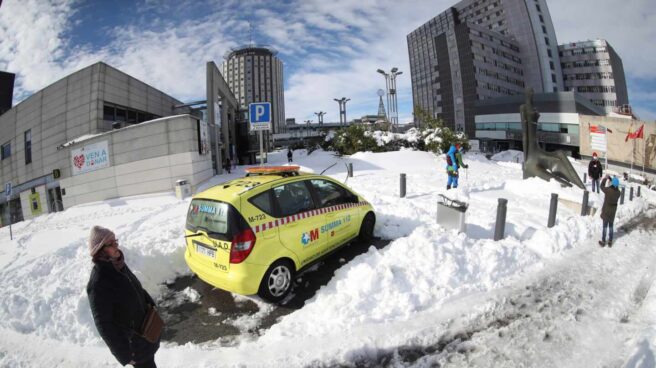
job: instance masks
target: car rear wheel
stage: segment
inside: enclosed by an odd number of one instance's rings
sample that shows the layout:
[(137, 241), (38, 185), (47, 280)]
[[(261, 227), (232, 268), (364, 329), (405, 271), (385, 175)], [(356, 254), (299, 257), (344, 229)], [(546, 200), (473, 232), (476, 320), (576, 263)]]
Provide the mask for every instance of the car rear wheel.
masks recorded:
[(366, 213), (366, 215), (361, 225), (360, 231), (358, 236), (358, 240), (362, 242), (370, 242), (373, 238), (373, 234), (375, 223), (375, 216), (372, 212)]
[(265, 274), (261, 282), (258, 294), (260, 297), (270, 302), (276, 303), (282, 301), (292, 289), (292, 282), (295, 270), (294, 269), (291, 262), (284, 260), (278, 260), (271, 265)]

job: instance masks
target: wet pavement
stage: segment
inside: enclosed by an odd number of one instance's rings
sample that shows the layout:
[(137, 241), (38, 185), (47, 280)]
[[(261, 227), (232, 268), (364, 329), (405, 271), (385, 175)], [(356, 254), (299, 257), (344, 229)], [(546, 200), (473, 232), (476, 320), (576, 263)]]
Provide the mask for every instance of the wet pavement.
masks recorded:
[(290, 295), (279, 305), (269, 304), (255, 296), (242, 297), (213, 287), (194, 276), (183, 276), (166, 285), (166, 291), (158, 302), (166, 326), (162, 340), (184, 344), (188, 342), (197, 343), (216, 340), (222, 345), (231, 345), (237, 336), (244, 335), (258, 336), (279, 321), (281, 317), (303, 307), (306, 301), (314, 296), (321, 287), (327, 284), (334, 275), (335, 271), (359, 255), (367, 252), (371, 245), (381, 250), (392, 241), (376, 238), (370, 243), (351, 242), (295, 278), (295, 285)]

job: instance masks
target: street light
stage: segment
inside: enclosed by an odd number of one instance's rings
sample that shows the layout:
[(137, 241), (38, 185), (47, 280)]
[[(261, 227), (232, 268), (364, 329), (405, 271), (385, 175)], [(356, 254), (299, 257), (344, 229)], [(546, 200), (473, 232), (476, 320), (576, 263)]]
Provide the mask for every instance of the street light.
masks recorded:
[(340, 98), (342, 99), (334, 99), (334, 101), (338, 102), (340, 109), (340, 126), (342, 126), (342, 124), (346, 125), (346, 109), (345, 107), (347, 102), (351, 100), (344, 97)]
[(318, 116), (318, 123), (319, 125), (323, 125), (323, 116), (327, 113), (325, 112), (322, 111), (318, 112), (313, 113)]
[(312, 121), (313, 120), (307, 120), (303, 121), (306, 123), (306, 137), (310, 138), (309, 137), (309, 126)]
[(392, 127), (396, 126), (398, 129), (398, 107), (396, 95), (396, 77), (403, 73), (397, 67), (393, 67), (388, 75), (383, 69), (377, 69), (377, 72), (383, 75), (385, 79), (386, 83), (387, 94), (388, 112), (388, 117), (391, 121)]

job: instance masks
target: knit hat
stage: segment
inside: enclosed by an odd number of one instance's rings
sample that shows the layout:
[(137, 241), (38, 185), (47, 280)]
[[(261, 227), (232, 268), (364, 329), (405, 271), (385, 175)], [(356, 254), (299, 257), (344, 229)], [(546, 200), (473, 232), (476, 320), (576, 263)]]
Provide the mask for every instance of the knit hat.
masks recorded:
[(619, 180), (618, 178), (614, 176), (611, 180), (611, 185), (617, 188), (619, 188)]
[(115, 234), (110, 230), (106, 228), (95, 225), (91, 230), (88, 244), (90, 256), (93, 257), (97, 254), (104, 245), (106, 241), (110, 239), (115, 237)]

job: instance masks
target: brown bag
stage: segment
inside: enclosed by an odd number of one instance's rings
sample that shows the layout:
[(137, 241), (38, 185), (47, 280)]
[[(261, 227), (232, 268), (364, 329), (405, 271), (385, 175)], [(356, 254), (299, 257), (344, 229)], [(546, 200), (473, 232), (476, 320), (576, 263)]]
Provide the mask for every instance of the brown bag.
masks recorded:
[(139, 334), (143, 337), (149, 342), (154, 343), (158, 341), (162, 331), (164, 323), (157, 311), (153, 306), (149, 306), (149, 308), (147, 312)]

